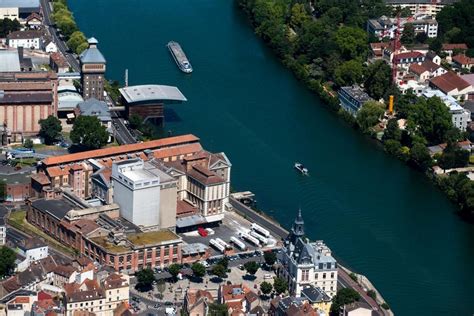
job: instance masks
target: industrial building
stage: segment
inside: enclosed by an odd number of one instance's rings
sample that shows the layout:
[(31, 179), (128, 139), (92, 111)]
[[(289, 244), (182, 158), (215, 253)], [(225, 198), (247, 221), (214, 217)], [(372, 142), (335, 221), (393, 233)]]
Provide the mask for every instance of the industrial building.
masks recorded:
[(350, 86), (342, 87), (338, 92), (340, 104), (343, 109), (351, 114), (355, 116), (364, 103), (374, 100), (368, 96), (358, 85), (353, 85), (355, 86)]
[(81, 68), (81, 79), (84, 101), (90, 98), (94, 98), (98, 100), (104, 100), (104, 86), (106, 67), (106, 60), (98, 48), (97, 49), (98, 41), (94, 38), (89, 38), (88, 41), (89, 47), (79, 56)]
[(408, 7), (410, 10), (412, 15), (419, 14), (426, 14), (430, 15), (435, 16), (439, 13), (444, 6), (452, 4), (458, 0), (385, 0), (385, 3), (395, 8), (399, 7), (403, 9)]
[(163, 125), (164, 121), (164, 105), (180, 103), (187, 101), (186, 97), (181, 92), (177, 87), (162, 85), (138, 85), (136, 86), (129, 86), (120, 89), (122, 103), (125, 107), (126, 116), (137, 115), (145, 121), (149, 120), (158, 125)]
[(15, 19), (20, 20), (18, 19), (23, 19), (27, 18), (30, 14), (35, 13), (40, 13), (41, 8), (40, 7), (40, 0), (0, 0), (0, 19), (4, 19), (7, 18), (12, 20)]

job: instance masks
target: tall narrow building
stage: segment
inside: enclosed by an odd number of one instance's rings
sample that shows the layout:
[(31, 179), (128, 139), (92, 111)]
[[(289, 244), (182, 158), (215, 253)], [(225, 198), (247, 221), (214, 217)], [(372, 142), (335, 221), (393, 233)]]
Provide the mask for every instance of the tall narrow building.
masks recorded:
[(104, 100), (104, 79), (106, 68), (106, 61), (104, 57), (97, 47), (98, 41), (93, 37), (88, 40), (89, 47), (80, 55), (81, 71), (81, 80), (83, 92), (83, 98), (86, 99), (94, 98), (98, 100)]

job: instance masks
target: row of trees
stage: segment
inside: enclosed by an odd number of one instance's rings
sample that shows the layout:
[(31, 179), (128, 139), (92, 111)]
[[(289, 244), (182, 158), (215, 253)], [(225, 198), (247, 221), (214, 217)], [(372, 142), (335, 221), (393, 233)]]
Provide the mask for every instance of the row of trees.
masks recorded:
[(60, 30), (62, 34), (66, 37), (68, 47), (73, 51), (78, 54), (82, 53), (88, 46), (87, 40), (85, 36), (78, 28), (72, 13), (68, 8), (67, 4), (67, 0), (54, 0), (53, 5), (53, 10), (52, 19)]
[[(70, 136), (72, 142), (80, 147), (87, 149), (97, 149), (106, 145), (109, 138), (109, 133), (104, 125), (103, 126), (98, 118), (94, 116), (80, 116), (75, 119)], [(46, 144), (50, 145), (60, 140), (62, 128), (61, 123), (59, 119), (51, 115), (47, 118), (39, 121), (40, 127), (39, 135), (44, 138)]]
[(0, 20), (0, 37), (5, 38), (9, 33), (20, 30), (21, 25), (17, 19), (12, 20), (7, 18)]

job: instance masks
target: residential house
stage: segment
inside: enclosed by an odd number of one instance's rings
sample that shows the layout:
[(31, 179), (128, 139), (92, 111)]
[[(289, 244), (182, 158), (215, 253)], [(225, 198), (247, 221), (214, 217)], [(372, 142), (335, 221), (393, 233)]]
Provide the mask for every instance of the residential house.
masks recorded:
[(184, 301), (184, 308), (188, 316), (208, 316), (208, 308), (209, 304), (214, 302), (214, 298), (210, 292), (206, 290), (196, 289), (188, 289), (185, 296)]
[(269, 316), (317, 316), (322, 315), (313, 308), (309, 302), (301, 298), (290, 296), (285, 298), (277, 297), (271, 301), (270, 306), (268, 313)]
[(43, 34), (41, 31), (33, 30), (29, 30), (25, 31), (18, 31), (12, 32), (7, 35), (7, 45), (12, 48), (16, 48), (21, 47), (29, 49), (33, 49), (40, 50), (42, 47), (42, 40)]
[(11, 299), (6, 302), (6, 315), (11, 316), (20, 316), (31, 315), (32, 308), (34, 303), (37, 299), (37, 295), (36, 292), (23, 291), (18, 293), (18, 295), (14, 295)]
[(49, 64), (52, 70), (53, 69), (55, 72), (60, 73), (64, 73), (69, 71), (69, 65), (65, 58), (63, 57), (61, 53), (57, 52), (54, 52), (50, 54), (50, 59)]
[(378, 42), (376, 43), (370, 43), (370, 49), (369, 54), (371, 58), (371, 59), (376, 60), (382, 59), (384, 50), (385, 49), (390, 45), (390, 43), (384, 42)]
[(466, 131), (467, 126), (471, 121), (471, 112), (468, 110), (462, 107), (454, 97), (447, 95), (442, 92), (438, 90), (427, 89), (422, 93), (425, 98), (437, 97), (441, 99), (448, 107), (451, 114), (452, 118), (453, 125), (457, 128), (462, 131)]
[(470, 72), (472, 70), (474, 70), (474, 58), (468, 57), (467, 56), (463, 54), (461, 54), (454, 56), (452, 59), (452, 61), (455, 67), (461, 70), (466, 70)]
[(356, 302), (349, 304), (345, 305), (342, 310), (340, 314), (342, 316), (376, 316), (381, 315), (377, 312), (372, 310), (370, 306), (364, 302), (356, 301)]
[(393, 57), (394, 59), (397, 64), (399, 75), (405, 75), (408, 71), (409, 67), (413, 64), (419, 64), (423, 63), (425, 59), (425, 55), (423, 53), (416, 51), (408, 51), (410, 52), (405, 52), (397, 54), (396, 53)]
[(98, 100), (94, 98), (90, 98), (78, 104), (76, 110), (76, 116), (94, 116), (98, 118), (102, 125), (106, 127), (111, 132), (111, 120), (112, 122), (110, 111), (108, 106), (106, 102)]
[(445, 94), (454, 98), (459, 101), (463, 101), (469, 99), (469, 95), (474, 93), (474, 87), (468, 82), (452, 71), (449, 71), (442, 75), (432, 78), (429, 82), (429, 86), (433, 88), (441, 91)]
[(48, 246), (38, 238), (30, 238), (22, 241), (18, 246), (18, 253), (26, 259), (17, 266), (17, 271), (25, 271), (29, 267), (31, 263), (45, 258), (49, 256)]
[(42, 25), (43, 19), (41, 15), (35, 12), (34, 12), (28, 16), (25, 21), (26, 26), (31, 29), (36, 29), (40, 27)]
[(58, 52), (58, 48), (55, 42), (51, 39), (46, 39), (43, 44), (44, 50), (47, 53), (54, 53)]
[(444, 74), (448, 71), (446, 69), (430, 60), (426, 60), (420, 64), (411, 64), (409, 68), (409, 72), (415, 75), (416, 80), (420, 83), (427, 83), (430, 79)]
[(348, 112), (354, 116), (355, 116), (361, 107), (367, 102), (373, 100), (373, 99), (368, 96), (358, 85), (349, 86), (343, 87), (338, 91), (338, 93), (341, 108)]
[(332, 303), (331, 299), (321, 288), (310, 285), (303, 288), (301, 292), (301, 298), (308, 301), (312, 308), (320, 313), (325, 313), (325, 315), (329, 315), (330, 310)]
[(4, 205), (0, 205), (0, 246), (4, 246), (6, 243), (6, 225), (5, 220), (8, 215), (9, 211)]
[(453, 56), (459, 54), (463, 54), (467, 51), (468, 47), (465, 43), (457, 43), (449, 44), (451, 43), (447, 43), (442, 45), (442, 47), (441, 52), (447, 55), (446, 58), (448, 62), (451, 62)]
[(41, 290), (38, 294), (38, 299), (33, 304), (31, 310), (31, 316), (65, 316), (65, 309), (63, 304), (61, 300), (57, 298), (55, 298), (51, 295)]
[(0, 1), (0, 19), (8, 18), (13, 20), (14, 19), (18, 19), (18, 20), (26, 18), (34, 12), (38, 13), (41, 11), (40, 0), (18, 0), (8, 1), (2, 0), (4, 1)]
[(444, 6), (452, 4), (457, 0), (434, 0), (436, 1), (430, 0), (384, 0), (385, 4), (391, 6), (395, 8), (399, 7), (403, 9), (406, 8), (410, 9), (411, 15), (421, 14), (425, 14), (435, 16), (439, 13)]
[(230, 284), (220, 285), (218, 292), (218, 300), (220, 304), (226, 304), (228, 308), (229, 315), (240, 315), (244, 316), (247, 313), (256, 308), (259, 304), (259, 300), (257, 295), (253, 291), (246, 287), (241, 284), (235, 285)]
[(430, 38), (436, 38), (438, 31), (438, 23), (432, 16), (424, 14), (418, 14), (411, 17), (398, 19), (396, 18), (390, 18), (382, 15), (380, 18), (367, 20), (367, 30), (368, 34), (373, 36), (380, 40), (385, 38), (394, 39), (397, 28), (401, 34), (402, 33), (405, 25), (409, 24), (413, 25), (416, 34), (425, 33)]
[(425, 55), (425, 61), (429, 61), (428, 60), (438, 65), (441, 65), (441, 62), (442, 60), (440, 56), (435, 53), (437, 52), (432, 51), (428, 51)]
[(336, 293), (337, 289), (337, 277), (338, 273), (337, 266), (337, 262), (332, 255), (330, 249), (325, 245), (323, 241), (309, 242), (305, 236), (304, 229), (304, 222), (300, 210), (294, 222), (289, 235), (285, 240), (282, 252), (278, 255), (281, 265), (278, 271), (279, 276), (287, 280), (290, 294), (297, 297), (301, 297), (303, 289), (308, 286), (320, 287), (331, 299)]

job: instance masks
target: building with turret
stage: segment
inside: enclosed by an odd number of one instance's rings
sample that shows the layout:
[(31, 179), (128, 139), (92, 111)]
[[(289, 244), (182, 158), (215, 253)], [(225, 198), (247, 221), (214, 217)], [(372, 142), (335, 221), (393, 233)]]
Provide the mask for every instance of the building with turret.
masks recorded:
[(80, 55), (81, 75), (81, 80), (83, 92), (83, 98), (86, 99), (94, 98), (98, 100), (104, 100), (104, 85), (106, 66), (106, 61), (104, 57), (97, 47), (98, 41), (93, 37), (88, 40), (89, 47)]
[(302, 217), (301, 210), (299, 210), (298, 215), (295, 220), (289, 235), (286, 239), (282, 251), (279, 255), (281, 266), (278, 271), (278, 275), (288, 281), (290, 294), (300, 298), (305, 291), (309, 291), (313, 288), (319, 288), (331, 298), (336, 294), (337, 288), (337, 263), (331, 254), (331, 250), (327, 247), (323, 241), (310, 242), (305, 236), (304, 229), (304, 221)]

